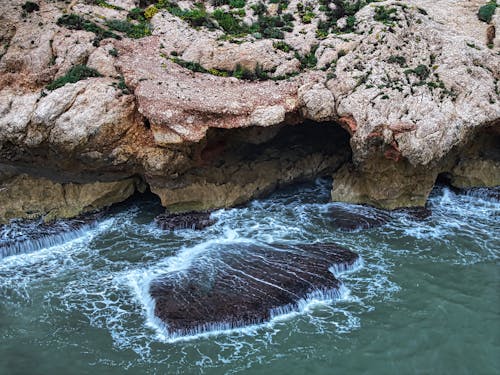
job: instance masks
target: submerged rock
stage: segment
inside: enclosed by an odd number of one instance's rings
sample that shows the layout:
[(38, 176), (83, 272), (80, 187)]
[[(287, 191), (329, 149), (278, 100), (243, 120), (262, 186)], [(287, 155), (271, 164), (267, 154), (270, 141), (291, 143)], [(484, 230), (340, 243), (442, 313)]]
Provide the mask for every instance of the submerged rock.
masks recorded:
[(319, 244), (280, 246), (272, 245), (258, 245), (251, 243), (234, 243), (207, 249), (196, 257), (186, 269), (168, 272), (154, 280), (150, 287), (150, 293), (155, 301), (155, 315), (166, 323), (169, 333), (172, 337), (199, 333), (219, 329), (232, 328), (269, 321), (273, 316), (296, 309), (301, 301), (313, 296), (320, 296), (324, 298), (339, 297), (341, 282), (331, 273), (353, 268), (360, 256), (335, 244)]
[(389, 213), (372, 207), (360, 206), (355, 206), (351, 205), (347, 206), (340, 204), (336, 204), (329, 208), (328, 212), (330, 215), (332, 225), (339, 230), (352, 231), (363, 229), (368, 229), (386, 224), (391, 218)]
[(56, 245), (73, 239), (83, 234), (83, 232), (95, 226), (98, 219), (102, 218), (104, 212), (98, 212), (89, 214), (81, 215), (77, 218), (56, 221), (48, 223), (38, 220), (19, 220), (13, 221), (8, 225), (0, 225), (0, 259), (5, 257), (23, 253), (29, 253), (44, 248)]
[(189, 212), (187, 213), (170, 213), (158, 215), (155, 219), (155, 223), (163, 230), (191, 229), (201, 230), (206, 227), (210, 226), (214, 224), (216, 220), (211, 218), (211, 212)]

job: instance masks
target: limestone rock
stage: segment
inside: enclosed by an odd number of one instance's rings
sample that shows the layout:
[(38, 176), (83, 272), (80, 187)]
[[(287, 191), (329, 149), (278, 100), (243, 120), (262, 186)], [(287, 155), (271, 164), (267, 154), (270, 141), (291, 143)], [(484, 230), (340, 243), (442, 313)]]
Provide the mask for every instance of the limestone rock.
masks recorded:
[[(264, 0), (269, 14), (289, 14), (290, 24), (282, 30), (284, 40), (262, 39), (262, 32), (230, 35), (220, 26), (194, 26), (162, 8), (150, 21), (152, 35), (132, 40), (121, 30), (114, 30), (118, 39), (101, 40), (93, 31), (69, 29), (56, 23), (60, 15), (73, 13), (106, 30), (109, 26), (105, 20), (117, 19), (128, 23), (127, 12), (137, 5), (146, 7), (149, 1), (110, 0), (111, 8), (79, 0), (69, 3), (40, 1), (40, 11), (22, 15), (22, 0), (2, 1), (0, 20), (0, 163), (16, 167), (16, 172), (50, 180), (54, 184), (86, 184), (124, 180), (140, 175), (162, 198), (163, 205), (186, 209), (224, 207), (245, 202), (283, 183), (334, 171), (351, 157), (352, 163), (335, 173), (332, 198), (389, 208), (423, 205), (437, 175), (444, 174), (457, 186), (490, 186), (499, 184), (497, 145), (482, 142), (480, 135), (485, 128), (496, 130), (500, 125), (500, 71), (498, 13), (489, 24), (477, 20), (478, 0), (427, 0), (385, 1), (368, 4), (357, 12), (354, 19), (342, 19), (338, 24), (344, 29), (318, 30), (320, 21), (329, 22), (318, 1), (310, 2), (316, 16), (304, 23), (295, 0), (284, 10)], [(78, 63), (98, 70), (105, 77), (84, 79), (49, 92), (45, 86), (65, 73)], [(310, 120), (326, 123), (314, 145), (296, 125)], [(255, 76), (253, 81), (229, 77), (237, 65), (250, 69), (263, 68), (270, 79)], [(340, 125), (349, 132), (352, 155), (338, 134), (324, 129)], [(260, 19), (248, 1), (241, 20), (249, 26)], [(182, 9), (193, 9), (194, 1), (177, 2)], [(392, 9), (386, 19), (379, 19), (381, 9)], [(217, 6), (205, 2), (208, 16)], [(226, 5), (219, 9), (225, 13), (232, 10)]]
[(55, 183), (46, 179), (33, 178), (26, 175), (20, 175), (7, 180), (0, 184), (0, 223), (4, 223), (13, 218), (32, 218), (42, 217), (46, 221), (50, 221), (56, 218), (67, 218), (76, 216), (81, 213), (97, 210), (117, 202), (121, 202), (133, 194), (138, 183), (135, 178), (111, 182), (97, 182), (86, 184), (77, 184), (69, 183), (65, 184)]

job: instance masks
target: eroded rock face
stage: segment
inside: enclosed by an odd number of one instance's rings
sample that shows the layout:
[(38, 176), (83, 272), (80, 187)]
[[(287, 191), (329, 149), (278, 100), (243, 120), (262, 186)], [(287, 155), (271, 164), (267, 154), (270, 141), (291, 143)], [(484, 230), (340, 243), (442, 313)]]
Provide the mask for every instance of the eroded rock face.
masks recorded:
[(288, 246), (242, 243), (218, 245), (215, 249), (208, 249), (195, 258), (186, 269), (166, 273), (153, 281), (150, 287), (150, 293), (155, 301), (155, 315), (165, 323), (170, 336), (181, 336), (224, 328), (232, 328), (269, 321), (274, 315), (295, 309), (299, 301), (315, 295), (330, 298), (338, 297), (341, 283), (332, 272), (353, 268), (359, 258), (357, 254), (333, 244), (292, 245)]
[(56, 218), (68, 218), (77, 216), (81, 213), (95, 211), (124, 200), (131, 196), (140, 184), (140, 180), (133, 178), (110, 182), (95, 182), (86, 184), (64, 183), (57, 183), (41, 178), (33, 178), (26, 175), (18, 175), (0, 182), (0, 223), (6, 223), (9, 219), (20, 218), (33, 218), (42, 217), (46, 221), (50, 221)]
[[(197, 156), (197, 163), (192, 169), (177, 177), (168, 179), (157, 177), (153, 177), (149, 180), (151, 191), (160, 197), (162, 205), (172, 212), (203, 211), (243, 204), (252, 198), (262, 196), (281, 186), (297, 181), (313, 179), (317, 176), (328, 175), (350, 158), (347, 135), (335, 124), (323, 124), (307, 123), (290, 127), (284, 127), (271, 140), (259, 144), (244, 142), (244, 132), (237, 134), (235, 138), (225, 132), (214, 133), (213, 138)], [(250, 132), (248, 138), (255, 134)], [(275, 129), (270, 129), (273, 135)]]
[[(321, 20), (328, 16), (316, 1), (311, 2), (315, 16), (305, 23), (294, 0), (285, 10), (264, 0), (266, 15), (288, 14), (288, 26), (270, 31), (283, 39), (267, 38), (262, 32), (230, 35), (214, 22), (210, 30), (204, 26), (196, 27), (161, 8), (149, 21), (153, 35), (133, 40), (117, 29), (111, 30), (107, 20), (127, 21), (128, 11), (137, 6), (145, 7), (155, 2), (113, 0), (115, 8), (78, 0), (69, 3), (39, 1), (39, 10), (24, 15), (22, 11), (23, 0), (15, 0), (1, 3), (0, 58), (0, 163), (17, 166), (19, 172), (58, 183), (88, 184), (97, 181), (114, 181), (140, 176), (162, 200), (163, 204), (175, 210), (209, 209), (239, 204), (285, 183), (336, 171), (343, 159), (324, 151), (324, 142), (295, 148), (295, 142), (277, 149), (271, 144), (281, 136), (280, 129), (294, 126), (307, 120), (340, 124), (351, 134), (352, 163), (335, 173), (332, 199), (391, 208), (423, 205), (438, 174), (449, 174), (451, 183), (459, 187), (500, 185), (499, 165), (494, 143), (479, 147), (471, 145), (485, 127), (497, 133), (500, 122), (499, 51), (498, 14), (487, 24), (476, 19), (481, 1), (430, 0), (386, 1), (369, 4), (355, 14), (356, 22), (351, 26), (345, 16), (332, 22), (337, 31), (318, 29)], [(77, 65), (86, 65), (102, 75), (49, 91), (45, 87)], [(86, 30), (56, 21), (64, 14), (74, 13), (96, 26)], [(230, 77), (238, 67), (254, 73), (258, 68), (266, 74), (253, 81)], [(240, 21), (248, 26), (259, 19), (248, 1)], [(244, 145), (245, 157), (226, 150), (229, 143)], [(214, 143), (210, 133), (218, 128), (230, 132)], [(102, 39), (95, 27), (114, 32), (117, 38)], [(192, 0), (180, 3), (182, 8), (194, 8)], [(215, 8), (212, 3), (204, 2), (209, 16)], [(256, 146), (250, 159), (247, 145)]]

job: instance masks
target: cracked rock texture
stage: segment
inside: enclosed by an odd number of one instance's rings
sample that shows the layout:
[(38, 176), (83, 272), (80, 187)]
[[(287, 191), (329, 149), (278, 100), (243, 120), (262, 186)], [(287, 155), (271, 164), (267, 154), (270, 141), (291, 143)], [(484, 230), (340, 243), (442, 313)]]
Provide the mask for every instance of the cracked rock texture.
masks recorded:
[[(128, 16), (133, 7), (155, 5), (157, 1), (109, 0), (107, 8), (84, 0), (70, 2), (38, 0), (40, 10), (29, 13), (22, 10), (23, 0), (0, 1), (0, 186), (3, 190), (0, 222), (13, 217), (66, 217), (124, 200), (145, 181), (170, 210), (210, 209), (241, 204), (280, 185), (330, 172), (334, 177), (332, 199), (390, 208), (423, 205), (438, 175), (446, 175), (453, 185), (461, 188), (499, 185), (500, 67), (499, 9), (489, 25), (476, 17), (483, 0), (432, 0), (384, 1), (364, 5), (351, 19), (339, 13), (336, 22), (331, 21), (318, 1), (309, 1), (314, 16), (310, 22), (301, 15), (298, 0), (291, 0), (285, 9), (265, 1), (265, 17), (287, 15), (293, 21), (281, 29), (283, 39), (266, 38), (261, 31), (230, 35), (217, 21), (210, 28), (194, 25), (162, 8), (148, 21), (151, 34), (133, 40), (121, 30), (110, 29), (109, 20), (138, 24)], [(51, 91), (45, 87), (81, 64), (96, 70), (101, 76), (78, 80)], [(95, 25), (92, 29), (65, 25), (57, 20), (65, 14), (74, 14)], [(237, 21), (244, 27), (260, 19), (248, 1)], [(239, 69), (247, 72), (264, 71), (259, 80), (240, 79), (233, 71)], [(349, 1), (335, 1), (326, 8), (341, 10)], [(98, 29), (114, 32), (115, 38), (103, 38)], [(195, 8), (194, 2), (178, 2), (182, 9)], [(208, 16), (214, 11), (213, 3), (205, 2)], [(67, 188), (80, 191), (65, 198)], [(341, 126), (350, 136), (349, 149)], [(330, 21), (328, 32), (320, 27)]]

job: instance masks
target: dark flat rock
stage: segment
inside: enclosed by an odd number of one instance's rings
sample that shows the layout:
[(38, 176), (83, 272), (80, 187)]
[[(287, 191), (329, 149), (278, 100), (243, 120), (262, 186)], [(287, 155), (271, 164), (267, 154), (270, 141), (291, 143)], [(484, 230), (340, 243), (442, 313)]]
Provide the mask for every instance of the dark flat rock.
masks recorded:
[(404, 214), (418, 221), (420, 221), (424, 220), (428, 218), (432, 215), (432, 210), (426, 207), (410, 207), (408, 208), (403, 208), (395, 210), (395, 212)]
[(353, 231), (377, 227), (385, 224), (391, 220), (390, 212), (367, 206), (340, 204), (334, 204), (327, 210), (330, 218), (330, 223), (337, 229), (345, 231)]
[(155, 315), (165, 322), (171, 336), (180, 336), (209, 331), (222, 328), (232, 328), (269, 321), (277, 313), (296, 309), (299, 301), (315, 293), (332, 298), (338, 296), (340, 284), (331, 271), (352, 268), (358, 258), (357, 254), (333, 244), (319, 244), (286, 246), (268, 245), (258, 245), (250, 243), (233, 243), (235, 244), (214, 245), (195, 258), (188, 269), (163, 275), (152, 282), (149, 292), (156, 302)]
[(215, 220), (210, 217), (210, 212), (190, 212), (186, 213), (182, 213), (160, 214), (155, 218), (155, 222), (161, 229), (166, 230), (193, 229), (200, 230), (204, 228), (214, 224)]
[(496, 186), (498, 187), (482, 188), (475, 188), (463, 189), (459, 190), (460, 193), (464, 193), (467, 195), (481, 199), (489, 201), (498, 202), (500, 201), (500, 186)]
[(85, 214), (73, 219), (63, 219), (52, 222), (46, 223), (40, 220), (16, 220), (7, 225), (0, 225), (0, 259), (5, 257), (23, 253), (29, 253), (44, 248), (57, 245), (73, 239), (81, 235), (85, 231), (94, 227), (99, 219), (103, 217), (105, 211), (99, 211), (101, 212)]

